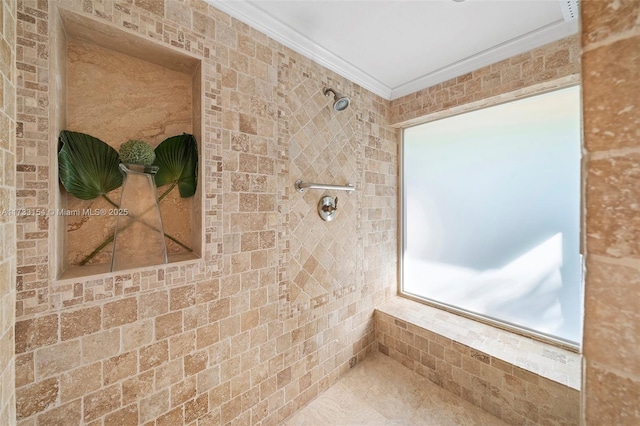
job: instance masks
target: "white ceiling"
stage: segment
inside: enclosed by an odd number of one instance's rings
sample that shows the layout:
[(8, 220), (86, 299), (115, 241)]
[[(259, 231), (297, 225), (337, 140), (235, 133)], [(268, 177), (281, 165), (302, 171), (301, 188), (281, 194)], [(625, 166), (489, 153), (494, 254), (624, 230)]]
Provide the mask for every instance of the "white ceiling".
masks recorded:
[(283, 1), (261, 0), (206, 0), (211, 4), (298, 52), (386, 99), (394, 99), (578, 32), (578, 21), (569, 17), (568, 6), (576, 9), (575, 0), (398, 0), (391, 1), (371, 0), (295, 0)]

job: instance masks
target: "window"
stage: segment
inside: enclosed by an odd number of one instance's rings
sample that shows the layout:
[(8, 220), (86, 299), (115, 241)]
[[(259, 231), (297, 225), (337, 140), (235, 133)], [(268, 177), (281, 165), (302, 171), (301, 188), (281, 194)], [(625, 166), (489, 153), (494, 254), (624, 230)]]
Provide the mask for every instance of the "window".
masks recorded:
[(582, 340), (582, 262), (580, 252), (580, 102), (579, 87), (572, 87), (451, 117), (405, 129), (402, 149), (403, 213), (402, 293), (495, 321), (575, 346)]

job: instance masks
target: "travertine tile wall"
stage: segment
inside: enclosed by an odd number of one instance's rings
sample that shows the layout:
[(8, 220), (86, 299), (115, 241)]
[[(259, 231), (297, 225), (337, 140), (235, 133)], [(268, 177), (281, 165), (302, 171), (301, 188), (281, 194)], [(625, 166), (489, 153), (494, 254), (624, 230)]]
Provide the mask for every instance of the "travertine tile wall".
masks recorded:
[[(578, 391), (547, 379), (431, 332), (411, 325), (380, 312), (376, 312), (377, 339), (380, 350), (449, 390), (492, 413), (510, 424), (578, 424), (580, 415), (580, 395)], [(392, 101), (390, 111), (390, 122), (396, 126), (406, 126), (512, 100), (580, 82), (580, 38), (576, 35), (558, 41)]]
[[(49, 276), (47, 253), (49, 229), (46, 219), (17, 218), (18, 281), (16, 382), (23, 424), (46, 423), (63, 416), (67, 424), (87, 416), (93, 423), (139, 421), (181, 423), (175, 418), (222, 420), (274, 423), (326, 386), (346, 367), (345, 359), (367, 347), (371, 335), (369, 299), (374, 305), (391, 291), (395, 258), (395, 133), (385, 125), (385, 114), (396, 124), (442, 109), (510, 90), (495, 82), (510, 81), (509, 72), (499, 79), (490, 68), (394, 101), (389, 112), (385, 102), (310, 63), (202, 2), (124, 0), (101, 2), (61, 2), (67, 7), (208, 59), (205, 150), (207, 196), (205, 260), (128, 274), (58, 285)], [(638, 118), (633, 95), (638, 92), (638, 1), (583, 1), (585, 141), (589, 152), (587, 194), (588, 273), (585, 327), (586, 383), (585, 393), (586, 424), (636, 423), (640, 392), (637, 347), (636, 247), (633, 193)], [(361, 220), (358, 238), (365, 256), (361, 266), (351, 264), (346, 270), (354, 271), (363, 300), (328, 292), (331, 302), (295, 315), (285, 298), (295, 286), (291, 282), (290, 220), (298, 194), (285, 185), (299, 177), (290, 174), (291, 118), (285, 114), (298, 109), (280, 88), (289, 87), (283, 79), (291, 62), (316, 69), (327, 82), (338, 81), (364, 106), (356, 115), (354, 132), (347, 137), (360, 141), (358, 210)], [(57, 2), (27, 1), (2, 1), (2, 101), (0, 137), (5, 162), (12, 159), (12, 113), (13, 80), (17, 82), (17, 181), (19, 206), (49, 206), (49, 111), (48, 26)], [(223, 168), (223, 159), (246, 153), (255, 145), (240, 141), (245, 135), (262, 136), (265, 122), (275, 122), (275, 135), (259, 140), (276, 146), (274, 164), (278, 185), (264, 192), (222, 190), (235, 175)], [(495, 65), (550, 82), (561, 76), (546, 69), (548, 62), (566, 70), (567, 49), (559, 48), (555, 54), (530, 54)], [(3, 329), (11, 332), (13, 320), (5, 307), (13, 297), (12, 262), (13, 219), (4, 217), (2, 264), (1, 298)], [(270, 212), (269, 221), (251, 232), (276, 231), (276, 248), (256, 249), (248, 239), (242, 252), (242, 233), (260, 215), (237, 216), (225, 199), (238, 197), (251, 212)], [(0, 357), (8, 362), (1, 379), (0, 421), (12, 416), (12, 351)], [(321, 368), (316, 360), (337, 341), (354, 346)], [(5, 62), (14, 52), (11, 32), (18, 27), (17, 69)], [(485, 95), (460, 95), (453, 87), (464, 82)], [(13, 202), (13, 185), (2, 184), (3, 204)], [(265, 291), (271, 301), (258, 307), (259, 325), (255, 325), (255, 309)], [(265, 79), (276, 91), (275, 99), (263, 91)], [(263, 251), (270, 267), (259, 268)], [(254, 256), (258, 279), (250, 278)], [(312, 338), (321, 346), (304, 355), (312, 343)], [(240, 248), (221, 243), (240, 239)], [(574, 48), (568, 48), (569, 62), (573, 63)], [(573, 74), (574, 64), (563, 75)]]
[(15, 234), (16, 215), (14, 210), (16, 205), (15, 155), (16, 149), (15, 124), (16, 114), (16, 91), (15, 87), (16, 75), (15, 63), (16, 41), (16, 0), (5, 0), (0, 5), (0, 238), (1, 242), (0, 251), (0, 425), (11, 425), (15, 420), (15, 362), (14, 349), (15, 299), (16, 295), (15, 278), (16, 259)]
[(400, 320), (393, 316), (378, 310), (375, 315), (376, 323), (376, 340), (380, 351), (447, 390), (494, 415), (508, 424), (519, 425), (555, 424), (576, 425), (580, 424), (580, 391), (558, 383), (480, 351), (410, 323)]
[[(513, 76), (526, 77), (532, 85), (547, 81), (552, 85), (579, 81), (578, 75), (581, 65), (583, 92), (584, 145), (587, 151), (585, 158), (586, 254), (584, 347), (583, 424), (637, 424), (640, 418), (640, 359), (637, 355), (637, 347), (640, 340), (638, 282), (637, 191), (639, 109), (637, 105), (640, 91), (640, 2), (635, 0), (617, 1), (581, 1), (582, 47), (581, 53), (575, 37), (539, 49), (391, 102), (391, 123), (404, 124), (421, 121), (421, 116), (438, 114), (447, 115), (464, 110), (466, 105), (484, 105), (482, 99), (488, 97), (499, 102), (508, 99), (501, 96), (515, 89), (515, 96), (529, 94)], [(473, 85), (475, 90), (463, 93)]]
[[(67, 1), (22, 0), (18, 3), (17, 22), (18, 115), (17, 120), (17, 204), (26, 207), (51, 208), (54, 197), (48, 191), (57, 189), (49, 131), (57, 103), (53, 86), (50, 27), (60, 7), (186, 52), (202, 60), (204, 127), (201, 154), (203, 169), (205, 243), (202, 259), (126, 273), (101, 275), (78, 280), (56, 281), (50, 266), (48, 247), (54, 246), (50, 219), (18, 217), (17, 245), (16, 372), (17, 421), (19, 425), (58, 424), (276, 424), (327, 387), (371, 349), (374, 341), (373, 309), (395, 290), (396, 235), (397, 131), (387, 125), (387, 103), (199, 0)], [(296, 179), (356, 184), (355, 194), (340, 193), (338, 217), (328, 225), (317, 218), (316, 205), (323, 191), (298, 194), (292, 186)], [(332, 86), (352, 97), (352, 106), (342, 114), (336, 113), (321, 92), (324, 86)]]
[(586, 269), (584, 347), (584, 423), (590, 425), (635, 425), (640, 423), (640, 359), (638, 348), (640, 341), (640, 244), (638, 199), (640, 195), (640, 4), (637, 0), (616, 1), (581, 1), (583, 55), (582, 59), (584, 140), (586, 151)]
[(551, 43), (436, 85), (392, 101), (390, 111), (390, 122), (396, 125), (405, 125), (423, 122), (426, 115), (431, 120), (438, 118), (439, 113), (445, 116), (483, 107), (571, 84), (578, 84), (580, 80), (580, 52), (579, 37), (576, 35)]

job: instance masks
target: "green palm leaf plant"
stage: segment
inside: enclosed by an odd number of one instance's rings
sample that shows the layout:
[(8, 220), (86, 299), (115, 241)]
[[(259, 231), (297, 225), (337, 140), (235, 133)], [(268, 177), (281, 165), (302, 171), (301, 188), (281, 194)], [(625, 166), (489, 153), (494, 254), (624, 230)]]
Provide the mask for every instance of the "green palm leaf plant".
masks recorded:
[(156, 156), (154, 164), (160, 168), (155, 176), (156, 187), (160, 187), (169, 184), (171, 186), (158, 198), (161, 200), (177, 185), (181, 198), (187, 198), (195, 195), (197, 184), (197, 171), (198, 161), (197, 144), (195, 138), (188, 133), (168, 138), (158, 145), (155, 151)]
[[(118, 167), (121, 159), (117, 151), (99, 139), (82, 133), (63, 130), (59, 137), (59, 146), (58, 159), (60, 180), (66, 191), (80, 199), (89, 200), (102, 197), (115, 207), (120, 207), (106, 195), (121, 186), (123, 179)], [(155, 158), (154, 164), (160, 168), (155, 179), (157, 187), (169, 185), (159, 198), (160, 202), (177, 186), (181, 197), (186, 199), (196, 193), (198, 161), (197, 144), (195, 138), (188, 133), (168, 138), (154, 150)], [(81, 261), (79, 265), (84, 265), (115, 239), (113, 235), (109, 237)], [(189, 251), (193, 250), (165, 232), (164, 236)]]
[(106, 194), (122, 185), (123, 178), (118, 168), (119, 158), (117, 151), (99, 139), (83, 133), (67, 131), (61, 131), (59, 139), (59, 148), (58, 159), (60, 180), (67, 191), (80, 199), (91, 200), (100, 196), (106, 199), (111, 205), (118, 206)]

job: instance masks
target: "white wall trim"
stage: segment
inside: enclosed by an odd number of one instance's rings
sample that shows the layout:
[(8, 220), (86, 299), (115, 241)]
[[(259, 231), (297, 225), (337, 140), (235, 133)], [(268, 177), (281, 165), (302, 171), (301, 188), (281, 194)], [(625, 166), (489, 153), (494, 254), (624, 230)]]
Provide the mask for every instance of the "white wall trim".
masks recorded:
[(567, 22), (561, 20), (477, 54), (393, 88), (388, 86), (343, 58), (336, 55), (267, 13), (257, 6), (244, 0), (229, 1), (213, 0), (205, 0), (215, 7), (308, 58), (387, 100), (393, 100), (489, 65), (571, 35), (578, 32), (578, 20)]
[(388, 100), (391, 95), (391, 88), (374, 78), (366, 72), (314, 42), (297, 31), (271, 16), (258, 7), (250, 3), (241, 0), (232, 2), (216, 0), (207, 0), (210, 4), (237, 19), (245, 23), (304, 56), (344, 77), (370, 91)]
[(484, 51), (432, 72), (392, 89), (391, 100), (410, 94), (467, 73), (498, 62), (577, 33), (578, 27), (577, 20), (566, 22), (561, 20), (528, 33), (490, 49)]

